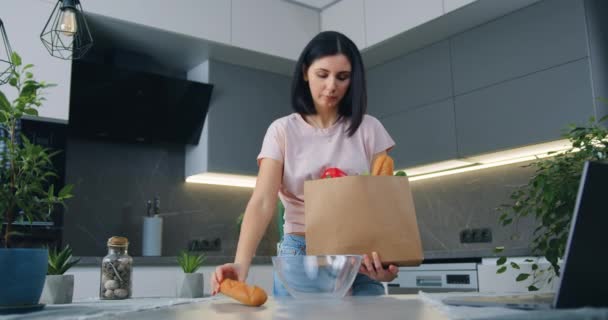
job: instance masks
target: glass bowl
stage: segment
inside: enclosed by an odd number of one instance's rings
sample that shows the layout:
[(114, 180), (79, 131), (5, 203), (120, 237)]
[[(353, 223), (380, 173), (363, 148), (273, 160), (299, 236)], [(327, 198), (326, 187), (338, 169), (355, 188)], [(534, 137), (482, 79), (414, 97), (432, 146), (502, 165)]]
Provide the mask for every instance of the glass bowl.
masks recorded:
[(272, 257), (272, 261), (274, 269), (283, 285), (291, 295), (296, 298), (340, 298), (344, 297), (351, 287), (358, 272), (362, 261), (362, 256), (358, 255), (325, 255), (313, 256), (301, 255), (299, 256), (278, 256)]

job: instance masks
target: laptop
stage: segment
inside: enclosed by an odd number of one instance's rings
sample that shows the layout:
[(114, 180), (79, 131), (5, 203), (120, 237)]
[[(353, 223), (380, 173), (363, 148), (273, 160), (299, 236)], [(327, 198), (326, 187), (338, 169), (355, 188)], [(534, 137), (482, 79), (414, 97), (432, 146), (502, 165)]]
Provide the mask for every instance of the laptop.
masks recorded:
[(576, 308), (588, 306), (593, 307), (608, 307), (608, 254), (605, 235), (608, 231), (608, 162), (585, 162), (580, 182), (566, 248), (564, 263), (561, 272), (561, 276), (557, 292), (548, 294), (529, 294), (502, 296), (467, 296), (446, 298), (442, 300), (446, 305), (467, 306), (495, 306), (525, 309)]

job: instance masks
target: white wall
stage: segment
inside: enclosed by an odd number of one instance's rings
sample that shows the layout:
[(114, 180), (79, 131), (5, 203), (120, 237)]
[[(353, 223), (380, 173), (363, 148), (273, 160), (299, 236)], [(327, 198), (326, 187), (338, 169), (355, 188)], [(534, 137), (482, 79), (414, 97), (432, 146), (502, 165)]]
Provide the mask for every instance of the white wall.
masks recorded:
[(331, 30), (341, 32), (351, 39), (357, 46), (360, 49), (367, 47), (366, 34), (366, 26), (364, 12), (364, 0), (342, 0), (327, 8), (321, 12), (321, 30)]
[[(33, 72), (36, 80), (56, 84), (56, 87), (46, 89), (45, 99), (47, 99), (38, 110), (41, 117), (67, 123), (69, 116), (69, 101), (71, 70), (71, 61), (62, 60), (51, 56), (41, 41), (40, 35), (52, 11), (54, 4), (46, 1), (39, 0), (17, 1), (0, 0), (0, 17), (3, 21), (11, 47), (21, 56), (24, 64), (34, 64)], [(16, 90), (7, 84), (0, 88), (10, 99), (16, 97)]]
[(83, 1), (83, 10), (147, 26), (183, 34), (224, 44), (230, 44), (231, 20), (231, 0), (179, 0), (175, 1), (157, 0), (105, 0), (101, 1)]
[(319, 15), (317, 11), (292, 4), (286, 1), (268, 0), (232, 0), (232, 35), (231, 44), (240, 47), (294, 60), (298, 59), (300, 53), (308, 41), (320, 31)]

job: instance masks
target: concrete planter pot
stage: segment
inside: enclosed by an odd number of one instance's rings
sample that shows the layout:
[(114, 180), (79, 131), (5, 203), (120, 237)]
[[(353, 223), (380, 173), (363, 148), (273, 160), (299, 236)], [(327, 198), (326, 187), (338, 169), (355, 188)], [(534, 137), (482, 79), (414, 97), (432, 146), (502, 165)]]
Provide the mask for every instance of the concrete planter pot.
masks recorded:
[(42, 295), (40, 302), (46, 304), (68, 304), (72, 303), (74, 284), (74, 275), (47, 275), (46, 278)]
[(177, 277), (177, 287), (176, 294), (178, 298), (196, 298), (204, 296), (204, 279), (202, 273), (184, 273), (180, 272)]

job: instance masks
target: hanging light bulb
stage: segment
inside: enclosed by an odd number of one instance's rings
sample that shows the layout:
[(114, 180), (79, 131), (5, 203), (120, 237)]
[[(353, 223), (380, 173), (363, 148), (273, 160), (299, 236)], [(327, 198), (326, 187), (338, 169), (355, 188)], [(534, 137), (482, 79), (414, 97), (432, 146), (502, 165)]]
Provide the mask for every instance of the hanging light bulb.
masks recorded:
[(76, 15), (74, 7), (67, 7), (63, 6), (65, 7), (61, 9), (60, 18), (61, 23), (59, 25), (59, 30), (66, 36), (74, 36), (77, 32), (78, 28)]
[(4, 84), (9, 81), (14, 66), (11, 59), (12, 57), (12, 52), (8, 38), (5, 31), (4, 25), (2, 20), (0, 18), (0, 85)]
[(93, 40), (84, 15), (82, 7), (79, 0), (58, 0), (41, 34), (41, 40), (51, 55), (59, 58), (68, 60), (81, 58), (93, 46)]

